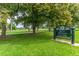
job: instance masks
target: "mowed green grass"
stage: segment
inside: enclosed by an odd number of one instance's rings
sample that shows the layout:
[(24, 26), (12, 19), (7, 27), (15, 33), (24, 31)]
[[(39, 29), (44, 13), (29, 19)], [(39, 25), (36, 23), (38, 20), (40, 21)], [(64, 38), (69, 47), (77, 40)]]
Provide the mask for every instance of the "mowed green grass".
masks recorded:
[[(27, 30), (18, 30), (14, 31), (11, 32), (9, 30), (7, 33), (9, 36), (5, 39), (0, 39), (0, 55), (3, 56), (68, 56), (79, 55), (79, 47), (75, 47), (67, 44), (62, 43), (52, 40), (51, 40), (53, 36), (53, 32), (43, 31), (41, 31), (35, 34), (29, 33), (28, 34)], [(75, 35), (76, 37), (76, 42), (79, 42), (79, 36), (78, 35), (79, 31), (77, 31)]]

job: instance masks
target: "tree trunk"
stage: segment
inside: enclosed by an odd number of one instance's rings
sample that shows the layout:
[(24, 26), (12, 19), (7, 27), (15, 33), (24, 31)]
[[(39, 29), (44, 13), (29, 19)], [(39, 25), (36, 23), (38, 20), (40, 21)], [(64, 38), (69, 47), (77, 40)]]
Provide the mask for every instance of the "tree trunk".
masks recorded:
[(28, 32), (30, 32), (30, 27), (28, 27)]
[(36, 32), (36, 27), (34, 23), (32, 27), (33, 27), (33, 34), (37, 33)]
[(2, 30), (1, 37), (6, 37), (6, 24), (2, 23)]
[(51, 27), (48, 28), (49, 32), (51, 31)]
[(12, 22), (11, 25), (10, 29), (12, 32)]
[(24, 25), (23, 23), (25, 30), (27, 27), (25, 26), (27, 26), (25, 22), (24, 21)]
[(12, 31), (13, 29), (13, 20), (14, 19), (10, 18), (11, 22), (10, 30)]

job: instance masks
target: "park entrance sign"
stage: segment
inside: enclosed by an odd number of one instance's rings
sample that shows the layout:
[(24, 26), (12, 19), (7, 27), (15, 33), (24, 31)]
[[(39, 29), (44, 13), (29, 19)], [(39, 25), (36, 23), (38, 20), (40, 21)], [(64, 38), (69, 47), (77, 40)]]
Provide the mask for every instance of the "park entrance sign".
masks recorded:
[(54, 29), (54, 39), (56, 39), (58, 37), (66, 37), (64, 36), (71, 38), (71, 44), (74, 44), (74, 36), (75, 32), (74, 34), (74, 28), (63, 26), (59, 26), (55, 28)]

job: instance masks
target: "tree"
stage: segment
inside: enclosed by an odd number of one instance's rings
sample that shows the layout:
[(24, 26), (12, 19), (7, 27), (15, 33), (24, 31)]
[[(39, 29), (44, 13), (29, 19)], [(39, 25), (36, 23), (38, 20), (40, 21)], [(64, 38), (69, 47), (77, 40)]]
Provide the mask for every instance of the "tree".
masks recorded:
[(78, 26), (79, 22), (79, 4), (70, 4), (69, 9), (70, 13), (71, 11), (72, 17), (72, 22), (73, 26)]
[(45, 23), (46, 20), (45, 15), (47, 13), (47, 9), (48, 7), (44, 4), (32, 4), (32, 14), (31, 12), (32, 16), (31, 14), (32, 20), (30, 21), (32, 25), (33, 33), (36, 33), (36, 27), (37, 29), (40, 25), (41, 24)]
[(50, 4), (51, 9), (50, 14), (51, 21), (53, 26), (54, 24), (54, 27), (63, 25), (66, 26), (71, 26), (72, 24), (72, 17), (70, 16), (72, 16), (69, 10), (69, 4)]
[(2, 6), (1, 4), (2, 9), (0, 11), (0, 20), (1, 18), (0, 22), (2, 26), (2, 28), (1, 37), (5, 37), (6, 35), (6, 25), (7, 21), (6, 21), (8, 17), (8, 10), (6, 10), (6, 9), (2, 7)]
[[(41, 24), (45, 22), (45, 21), (44, 17), (42, 13), (43, 13), (43, 10), (44, 6), (43, 8), (44, 4), (25, 4), (23, 5), (24, 9), (23, 10), (27, 12), (29, 15), (30, 16), (24, 16), (20, 18), (19, 19), (18, 21), (23, 22), (23, 20), (25, 24), (28, 23), (26, 24), (32, 25), (33, 34), (34, 33), (36, 33), (36, 27), (37, 29), (40, 25)], [(29, 9), (28, 7), (29, 5)], [(24, 6), (25, 6), (25, 7), (24, 8)], [(20, 20), (20, 19), (21, 19), (22, 20)]]
[[(15, 10), (16, 12), (16, 8), (12, 6), (15, 6), (17, 4), (0, 4), (0, 10), (1, 8), (0, 12), (1, 20), (0, 20), (2, 27), (1, 37), (6, 37), (6, 29), (7, 19), (8, 17), (13, 15), (14, 13)], [(14, 9), (13, 10), (13, 8), (14, 8)]]

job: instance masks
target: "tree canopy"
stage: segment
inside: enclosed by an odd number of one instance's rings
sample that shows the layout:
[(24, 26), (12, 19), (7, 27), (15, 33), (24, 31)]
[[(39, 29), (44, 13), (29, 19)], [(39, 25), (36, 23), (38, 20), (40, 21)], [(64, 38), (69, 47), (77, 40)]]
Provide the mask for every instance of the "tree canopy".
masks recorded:
[[(0, 3), (0, 18), (3, 20), (0, 20), (0, 23), (4, 23), (7, 24), (6, 21), (8, 17), (13, 18), (16, 23), (18, 24), (19, 23), (23, 23), (25, 28), (27, 24), (28, 25), (32, 25), (33, 34), (34, 33), (36, 33), (36, 28), (37, 28), (42, 25), (46, 23), (48, 26), (50, 30), (51, 27), (62, 26), (60, 25), (67, 26), (74, 26), (79, 24), (78, 21), (79, 23), (79, 12), (78, 14), (79, 10), (79, 4), (75, 4), (61, 3), (57, 4), (59, 3), (49, 3), (51, 4), (45, 3), (30, 3), (32, 4), (28, 3), (14, 3), (12, 4), (8, 3), (10, 4), (5, 3), (7, 4), (2, 3), (1, 5)], [(17, 19), (15, 17), (16, 15)]]

